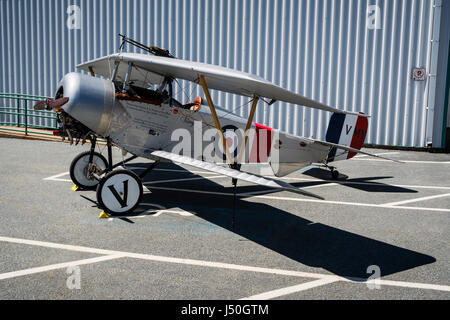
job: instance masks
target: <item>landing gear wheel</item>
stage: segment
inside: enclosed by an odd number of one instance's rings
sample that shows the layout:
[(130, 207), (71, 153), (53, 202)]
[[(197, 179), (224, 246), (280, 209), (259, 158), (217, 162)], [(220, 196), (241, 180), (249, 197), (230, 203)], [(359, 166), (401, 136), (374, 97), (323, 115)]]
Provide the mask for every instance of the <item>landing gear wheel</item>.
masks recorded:
[(94, 173), (98, 173), (107, 168), (107, 161), (104, 156), (99, 153), (94, 152), (93, 157), (93, 161), (91, 165), (91, 169), (89, 171), (89, 163), (90, 151), (88, 151), (80, 154), (74, 158), (70, 166), (70, 175), (71, 179), (77, 186), (87, 190), (90, 189), (94, 189), (98, 185), (98, 181), (90, 174)]
[(103, 210), (109, 214), (116, 215), (125, 215), (130, 213), (138, 206), (142, 199), (143, 193), (143, 188), (141, 180), (136, 174), (128, 170), (124, 170), (116, 170), (111, 172), (101, 179), (98, 185), (96, 194), (99, 205)]
[(334, 180), (338, 180), (339, 176), (339, 172), (337, 170), (333, 170), (331, 173), (332, 177)]

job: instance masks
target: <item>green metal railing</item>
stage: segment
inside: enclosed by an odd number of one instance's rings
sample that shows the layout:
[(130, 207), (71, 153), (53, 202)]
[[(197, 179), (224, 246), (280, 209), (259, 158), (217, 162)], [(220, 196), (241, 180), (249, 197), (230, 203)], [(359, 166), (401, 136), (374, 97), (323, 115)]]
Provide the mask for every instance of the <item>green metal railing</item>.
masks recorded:
[[(10, 105), (0, 105), (0, 126), (18, 127), (18, 128), (22, 127), (25, 129), (1, 128), (1, 130), (23, 132), (27, 135), (30, 133), (48, 135), (52, 135), (52, 133), (48, 133), (35, 131), (30, 131), (29, 128), (44, 129), (58, 129), (58, 124), (56, 120), (56, 113), (54, 110), (50, 111), (37, 111), (33, 110), (34, 102), (49, 98), (45, 96), (41, 96), (24, 94), (14, 93), (0, 93), (0, 101), (10, 101)], [(35, 122), (39, 119), (51, 119), (55, 121), (53, 126), (36, 124)], [(8, 118), (16, 118), (12, 121), (6, 121), (6, 115), (13, 116)]]

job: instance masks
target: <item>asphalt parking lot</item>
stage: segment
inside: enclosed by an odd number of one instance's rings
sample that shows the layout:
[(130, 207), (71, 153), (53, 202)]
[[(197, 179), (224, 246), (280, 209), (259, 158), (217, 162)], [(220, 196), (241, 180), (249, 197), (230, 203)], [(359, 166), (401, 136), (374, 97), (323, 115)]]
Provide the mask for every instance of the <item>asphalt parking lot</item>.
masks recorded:
[[(233, 226), (233, 189), (230, 179), (216, 174), (174, 164), (162, 163), (143, 180), (146, 188), (142, 204), (132, 216), (100, 219), (94, 191), (72, 191), (68, 168), (73, 158), (90, 146), (71, 146), (64, 143), (1, 138), (0, 143), (0, 299), (334, 299), (450, 299), (450, 154), (368, 149), (366, 151), (406, 162), (401, 164), (361, 156), (353, 160), (336, 163), (341, 175), (339, 182), (331, 180), (328, 172), (321, 169), (311, 169), (287, 176), (285, 181), (325, 197), (324, 201), (238, 182)], [(126, 166), (139, 173), (148, 161), (144, 159), (137, 159)], [(120, 153), (116, 150), (115, 159), (121, 160)]]

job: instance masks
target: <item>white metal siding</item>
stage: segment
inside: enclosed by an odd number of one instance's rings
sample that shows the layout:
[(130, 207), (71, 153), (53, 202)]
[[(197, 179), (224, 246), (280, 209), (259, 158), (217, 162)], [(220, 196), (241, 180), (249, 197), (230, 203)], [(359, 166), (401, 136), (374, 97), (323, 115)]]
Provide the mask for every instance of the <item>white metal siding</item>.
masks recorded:
[[(0, 0), (1, 91), (46, 95), (53, 95), (57, 84), (64, 74), (75, 70), (75, 66), (81, 62), (116, 52), (120, 44), (117, 34), (121, 32), (140, 42), (165, 48), (179, 58), (216, 64), (256, 74), (297, 93), (336, 107), (371, 114), (367, 142), (381, 145), (426, 146), (427, 103), (430, 93), (427, 86), (430, 81), (418, 82), (411, 80), (411, 68), (424, 66), (429, 74), (436, 52), (432, 52), (433, 21), (435, 9), (431, 0), (346, 0), (338, 1), (326, 0), (246, 1), (156, 0), (150, 1), (90, 0)], [(324, 138), (329, 117), (328, 113), (277, 102), (271, 106), (261, 104), (256, 116), (256, 121), (299, 135)], [(250, 106), (239, 108), (247, 99), (217, 92), (213, 94), (218, 105), (246, 116)], [(80, 30), (69, 30), (66, 26), (68, 6), (75, 4), (81, 8), (82, 18)], [(367, 24), (367, 9), (369, 5), (378, 5), (381, 13), (381, 29), (368, 29)], [(194, 97), (202, 92), (189, 85), (185, 90)], [(134, 48), (127, 47), (128, 51), (137, 52)]]

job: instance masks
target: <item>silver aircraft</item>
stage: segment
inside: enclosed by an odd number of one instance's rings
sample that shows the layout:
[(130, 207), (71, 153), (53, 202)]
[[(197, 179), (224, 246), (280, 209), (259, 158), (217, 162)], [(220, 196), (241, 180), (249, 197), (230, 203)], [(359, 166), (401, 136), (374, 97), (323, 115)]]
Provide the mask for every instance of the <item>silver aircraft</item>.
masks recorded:
[[(35, 105), (35, 110), (56, 109), (59, 129), (55, 134), (61, 135), (72, 143), (91, 141), (91, 150), (80, 154), (71, 162), (70, 175), (76, 188), (96, 189), (97, 201), (105, 213), (122, 215), (132, 212), (140, 203), (143, 193), (142, 178), (161, 161), (172, 161), (231, 177), (234, 185), (238, 179), (268, 187), (280, 189), (322, 199), (318, 196), (277, 179), (248, 173), (241, 170), (241, 163), (269, 163), (275, 176), (281, 177), (312, 164), (319, 164), (330, 169), (334, 179), (340, 175), (330, 163), (334, 161), (349, 159), (358, 153), (376, 156), (361, 151), (367, 132), (368, 124), (367, 115), (337, 109), (312, 100), (282, 88), (254, 75), (218, 66), (174, 58), (168, 51), (155, 47), (147, 47), (123, 36), (121, 48), (127, 42), (149, 52), (145, 54), (120, 52), (77, 65), (78, 69), (88, 73), (70, 73), (65, 75), (58, 85), (55, 98), (41, 101)], [(258, 104), (265, 103), (276, 108), (275, 101), (282, 101), (301, 106), (333, 112), (327, 130), (326, 141), (289, 135), (253, 121)], [(210, 89), (241, 95), (249, 98), (249, 115), (247, 119), (215, 106), (210, 94)], [(174, 98), (173, 87), (177, 79), (189, 81), (202, 86), (206, 101), (201, 96), (185, 105)], [(138, 157), (155, 160), (139, 177), (134, 172), (116, 167)], [(122, 162), (113, 165), (111, 149), (114, 145), (133, 155)], [(95, 150), (98, 137), (106, 140), (108, 153), (107, 159)]]

